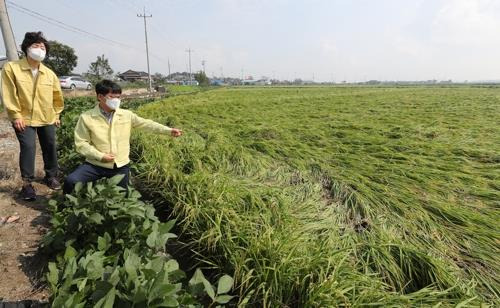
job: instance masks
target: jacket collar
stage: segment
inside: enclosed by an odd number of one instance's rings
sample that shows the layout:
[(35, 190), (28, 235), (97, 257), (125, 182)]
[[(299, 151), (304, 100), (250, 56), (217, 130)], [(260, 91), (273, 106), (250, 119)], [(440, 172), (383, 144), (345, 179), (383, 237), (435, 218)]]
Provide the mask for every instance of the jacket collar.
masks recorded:
[[(99, 103), (98, 101), (97, 103), (93, 109), (92, 108), (91, 115), (95, 117), (102, 116), (102, 114), (100, 110)], [(123, 110), (121, 108), (117, 108), (119, 109), (114, 112), (114, 116), (121, 116), (123, 114)]]
[[(31, 70), (31, 67), (28, 62), (26, 57), (23, 58), (19, 60), (21, 70)], [(46, 73), (49, 69), (42, 63), (40, 63), (38, 70), (39, 72)]]

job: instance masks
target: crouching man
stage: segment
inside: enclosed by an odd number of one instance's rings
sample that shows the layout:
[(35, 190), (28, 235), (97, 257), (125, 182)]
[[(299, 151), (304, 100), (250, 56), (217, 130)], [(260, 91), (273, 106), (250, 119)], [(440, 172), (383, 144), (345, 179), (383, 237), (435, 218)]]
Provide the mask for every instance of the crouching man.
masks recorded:
[(81, 114), (76, 126), (74, 135), (76, 151), (86, 157), (86, 162), (66, 177), (63, 188), (64, 193), (68, 194), (72, 192), (76, 183), (80, 182), (84, 183), (92, 182), (104, 177), (109, 178), (122, 173), (124, 177), (118, 185), (127, 188), (129, 177), (129, 164), (130, 136), (132, 127), (169, 135), (175, 137), (181, 136), (182, 130), (168, 127), (147, 119), (142, 118), (130, 111), (119, 108), (120, 103), (121, 89), (119, 85), (109, 80), (103, 80), (95, 86), (98, 103), (96, 107)]

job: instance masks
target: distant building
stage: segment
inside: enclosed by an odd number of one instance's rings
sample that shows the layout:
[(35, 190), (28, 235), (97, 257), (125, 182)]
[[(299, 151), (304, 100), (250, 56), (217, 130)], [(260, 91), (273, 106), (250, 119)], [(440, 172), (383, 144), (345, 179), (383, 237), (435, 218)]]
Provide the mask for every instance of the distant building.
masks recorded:
[(148, 73), (141, 71), (137, 71), (129, 70), (127, 71), (122, 73), (118, 75), (118, 77), (125, 81), (147, 81), (148, 79)]
[(225, 80), (219, 79), (212, 79), (210, 83), (211, 85), (216, 86), (224, 86), (228, 84), (223, 81)]
[(271, 85), (272, 83), (267, 79), (252, 80), (246, 79), (248, 80), (243, 80), (242, 83), (244, 85), (261, 85), (259, 86), (267, 85)]
[(181, 84), (186, 85), (191, 85), (198, 86), (199, 84), (199, 82), (195, 80), (190, 80), (192, 81), (186, 80), (188, 81), (185, 81)]

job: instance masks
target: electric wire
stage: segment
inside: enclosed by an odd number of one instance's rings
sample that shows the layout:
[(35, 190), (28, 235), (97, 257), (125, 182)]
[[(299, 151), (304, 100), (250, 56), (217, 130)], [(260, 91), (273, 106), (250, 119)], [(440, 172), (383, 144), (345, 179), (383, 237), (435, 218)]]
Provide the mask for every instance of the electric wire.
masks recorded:
[(62, 28), (69, 31), (79, 34), (84, 34), (99, 40), (117, 45), (128, 48), (133, 48), (132, 46), (112, 40), (85, 30), (72, 26), (60, 21), (27, 8), (17, 4), (11, 1), (7, 1), (9, 7), (13, 9), (31, 16), (51, 24)]

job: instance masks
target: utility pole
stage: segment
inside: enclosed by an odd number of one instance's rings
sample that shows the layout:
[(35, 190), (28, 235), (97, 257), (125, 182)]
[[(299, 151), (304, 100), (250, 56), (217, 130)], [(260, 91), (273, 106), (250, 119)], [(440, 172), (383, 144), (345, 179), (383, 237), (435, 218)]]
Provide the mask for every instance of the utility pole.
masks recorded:
[(171, 72), (169, 58), (168, 61), (168, 68), (169, 78), (167, 79), (170, 79)]
[(143, 9), (143, 14), (137, 14), (137, 17), (139, 17), (143, 18), (144, 21), (145, 37), (146, 50), (147, 60), (148, 78), (149, 80), (149, 92), (152, 92), (152, 83), (150, 71), (149, 56), (148, 44), (147, 33), (146, 18), (150, 18), (152, 17), (151, 13), (150, 15), (146, 15), (145, 12), (145, 6)]
[(205, 66), (206, 62), (205, 60), (204, 60), (202, 60), (201, 64), (202, 62), (203, 72), (206, 76)]
[(8, 14), (6, 6), (5, 0), (0, 0), (0, 25), (5, 46), (6, 51), (6, 55), (9, 61), (14, 61), (19, 59), (16, 45)]
[(192, 50), (189, 48), (185, 51), (188, 52), (189, 56), (189, 82), (191, 86), (192, 84), (192, 78), (191, 61), (191, 53), (195, 51), (193, 50)]

